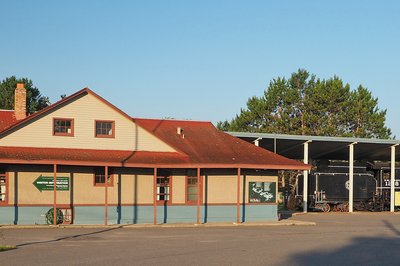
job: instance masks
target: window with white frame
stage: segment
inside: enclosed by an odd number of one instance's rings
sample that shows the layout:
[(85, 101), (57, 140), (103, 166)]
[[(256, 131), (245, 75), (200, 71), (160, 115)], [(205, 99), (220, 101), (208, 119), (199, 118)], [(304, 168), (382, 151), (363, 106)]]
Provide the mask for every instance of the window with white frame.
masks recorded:
[(165, 202), (170, 200), (171, 194), (171, 177), (165, 177), (157, 177), (157, 191), (156, 198), (157, 196), (157, 201), (161, 201)]

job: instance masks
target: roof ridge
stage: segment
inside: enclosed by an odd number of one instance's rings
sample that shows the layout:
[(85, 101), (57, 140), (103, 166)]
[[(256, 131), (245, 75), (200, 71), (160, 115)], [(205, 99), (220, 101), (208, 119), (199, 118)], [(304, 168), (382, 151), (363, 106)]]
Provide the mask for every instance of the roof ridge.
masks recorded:
[(146, 120), (163, 121), (180, 122), (189, 122), (206, 123), (212, 123), (211, 121), (201, 120), (196, 120), (186, 119), (188, 120), (183, 119), (165, 118), (148, 118), (132, 117), (132, 119), (137, 120), (135, 119), (142, 120)]

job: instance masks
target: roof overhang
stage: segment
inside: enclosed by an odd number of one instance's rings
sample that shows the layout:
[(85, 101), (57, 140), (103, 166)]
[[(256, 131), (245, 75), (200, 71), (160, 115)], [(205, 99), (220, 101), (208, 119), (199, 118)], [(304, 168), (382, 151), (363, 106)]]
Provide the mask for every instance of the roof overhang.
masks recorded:
[[(349, 159), (349, 145), (356, 142), (354, 157), (357, 160), (382, 161), (390, 161), (391, 157), (391, 147), (400, 144), (399, 140), (370, 139), (362, 138), (333, 137), (315, 136), (307, 136), (280, 134), (255, 133), (243, 132), (226, 132), (229, 134), (249, 142), (258, 141), (259, 146), (266, 149), (286, 157), (293, 159), (304, 159), (304, 151), (303, 144), (308, 141), (309, 149), (309, 158), (316, 159), (322, 159), (345, 160)], [(400, 157), (400, 148), (397, 148), (395, 155), (398, 161)]]
[(38, 148), (16, 147), (0, 147), (0, 164), (14, 164), (37, 165), (59, 165), (82, 166), (101, 166), (120, 167), (143, 168), (202, 168), (225, 169), (235, 169), (239, 168), (248, 169), (273, 170), (309, 170), (311, 166), (298, 162), (291, 164), (283, 164), (239, 163), (213, 163), (192, 161), (189, 157), (176, 152), (165, 152), (133, 151), (101, 150), (79, 149)]

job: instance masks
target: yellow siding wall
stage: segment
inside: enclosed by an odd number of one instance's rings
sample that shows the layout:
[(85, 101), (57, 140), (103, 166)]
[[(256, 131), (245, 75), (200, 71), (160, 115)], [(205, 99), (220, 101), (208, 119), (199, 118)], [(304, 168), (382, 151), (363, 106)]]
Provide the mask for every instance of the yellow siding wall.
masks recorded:
[(237, 201), (237, 176), (208, 176), (208, 203), (212, 204), (213, 203), (233, 203)]
[[(108, 204), (118, 204), (118, 182), (121, 182), (121, 204), (153, 204), (153, 176), (149, 175), (119, 175), (115, 174), (113, 186), (108, 187)], [(73, 203), (79, 205), (102, 205), (105, 201), (105, 187), (94, 186), (93, 174), (87, 173), (78, 173), (74, 174), (64, 173), (58, 173), (57, 177), (73, 177)], [(46, 176), (52, 176), (52, 173), (32, 172), (18, 172), (18, 204), (53, 204), (53, 191), (44, 191), (40, 192), (32, 183), (41, 175)], [(237, 176), (208, 176), (208, 197), (207, 202), (210, 204), (229, 204), (236, 203), (237, 199)], [(185, 204), (186, 176), (172, 176), (172, 204)], [(278, 182), (277, 176), (246, 176), (245, 193), (245, 203), (248, 203), (248, 182)], [(70, 191), (57, 191), (57, 204), (70, 204)], [(9, 204), (14, 204), (14, 172), (10, 172), (8, 189), (9, 191)], [(243, 196), (243, 176), (241, 176), (240, 185), (240, 201), (242, 204)], [(205, 198), (205, 178), (203, 178), (203, 203)]]
[[(118, 183), (120, 177), (122, 181), (121, 188), (121, 204), (153, 204), (153, 176), (139, 175), (114, 175), (114, 185), (108, 188), (108, 204), (118, 204)], [(53, 191), (44, 191), (40, 192), (32, 183), (41, 175), (46, 176), (52, 176), (52, 173), (28, 172), (18, 172), (18, 204), (53, 204)], [(104, 204), (105, 200), (105, 187), (94, 186), (93, 174), (86, 174), (81, 173), (77, 174), (73, 174), (73, 203), (79, 205)], [(57, 204), (70, 204), (71, 191), (57, 191)], [(14, 184), (14, 172), (9, 172), (9, 183), (8, 187), (9, 191), (9, 204), (14, 204)], [(57, 177), (70, 177), (70, 173), (58, 173)]]
[[(147, 175), (119, 175), (121, 178), (121, 204), (153, 204), (153, 176)], [(118, 202), (116, 197), (115, 203)], [(116, 182), (114, 186), (117, 186)]]
[(14, 175), (11, 173), (7, 173), (9, 178), (8, 179), (8, 185), (6, 189), (8, 190), (8, 203), (10, 204), (14, 204)]
[[(212, 204), (219, 203), (237, 203), (237, 176), (208, 176), (208, 203)], [(245, 193), (245, 203), (248, 203), (248, 186), (249, 182), (278, 182), (278, 176), (246, 176)], [(240, 203), (243, 203), (243, 176), (240, 176)], [(203, 199), (205, 196), (205, 189), (203, 184)], [(277, 190), (276, 193), (277, 196)]]
[[(81, 98), (14, 132), (0, 140), (0, 146), (7, 146), (37, 147), (58, 148), (102, 149), (112, 150), (132, 150), (155, 151), (174, 151), (174, 149), (134, 123), (132, 120), (125, 117), (92, 95), (89, 94)], [(70, 118), (74, 119), (74, 137), (62, 136), (53, 136), (53, 118)], [(115, 138), (94, 138), (94, 132), (95, 120), (110, 120), (115, 121)]]
[[(153, 176), (139, 175), (116, 175), (115, 173), (113, 185), (108, 187), (108, 204), (118, 204), (118, 182), (121, 182), (121, 204), (153, 204)], [(74, 180), (74, 203), (79, 204), (103, 204), (105, 200), (105, 187), (97, 186), (93, 186), (93, 174), (79, 174)]]
[(186, 181), (186, 177), (184, 176), (173, 176), (172, 179), (172, 203), (175, 204), (185, 204), (185, 199)]
[[(74, 174), (74, 186), (73, 190), (74, 194), (74, 204), (104, 204), (105, 200), (105, 187), (98, 186), (94, 186), (94, 179), (93, 181), (94, 175), (92, 174)], [(117, 195), (116, 185), (116, 181), (114, 178), (114, 185), (108, 188), (108, 203), (112, 203)]]

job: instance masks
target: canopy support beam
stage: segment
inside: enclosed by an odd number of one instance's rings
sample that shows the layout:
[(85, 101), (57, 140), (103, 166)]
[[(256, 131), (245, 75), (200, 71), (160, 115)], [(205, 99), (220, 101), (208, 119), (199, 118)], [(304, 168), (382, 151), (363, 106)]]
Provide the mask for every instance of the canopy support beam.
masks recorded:
[(400, 145), (398, 144), (394, 144), (396, 145), (391, 146), (391, 176), (390, 195), (390, 199), (391, 197), (390, 206), (390, 212), (394, 212), (395, 210), (395, 154), (396, 146)]
[[(308, 170), (304, 170), (303, 173), (303, 212), (306, 213), (307, 213), (308, 205), (308, 176), (309, 172)], [(309, 160), (309, 143), (313, 142), (310, 140), (307, 141), (303, 143), (304, 147), (304, 163), (307, 164), (308, 164)]]
[(358, 144), (356, 143), (358, 142), (354, 142), (349, 145), (349, 212), (352, 213), (353, 211), (353, 203), (354, 185), (354, 145)]
[(53, 166), (53, 199), (53, 225), (57, 225), (57, 195), (56, 191), (57, 177), (57, 166), (55, 163)]

